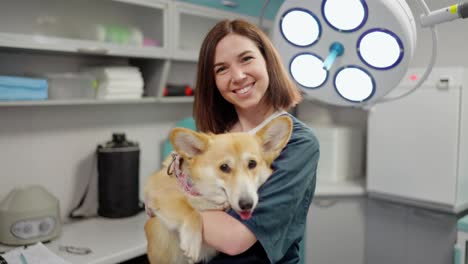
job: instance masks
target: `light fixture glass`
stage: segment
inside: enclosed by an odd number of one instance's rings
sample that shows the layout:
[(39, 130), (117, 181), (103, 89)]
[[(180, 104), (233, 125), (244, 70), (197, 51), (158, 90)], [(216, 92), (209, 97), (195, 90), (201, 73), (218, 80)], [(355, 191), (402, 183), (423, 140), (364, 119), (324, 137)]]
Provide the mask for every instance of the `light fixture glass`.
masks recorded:
[[(297, 85), (304, 93), (306, 99), (313, 99), (330, 105), (368, 107), (385, 100), (385, 98), (400, 82), (411, 62), (417, 43), (416, 21), (406, 0), (287, 0), (279, 7), (273, 26), (272, 39), (282, 58), (282, 62), (287, 66), (291, 77)], [(344, 78), (352, 81), (344, 82), (340, 81), (348, 70), (339, 73), (336, 88), (335, 81), (338, 71), (345, 67), (356, 66), (357, 82), (350, 78)], [(308, 30), (307, 19), (314, 22), (319, 32)], [(287, 22), (290, 18), (295, 18), (295, 23)], [(304, 20), (296, 19), (304, 16)]]
[(280, 22), (280, 27), (282, 34), (286, 40), (292, 44), (297, 46), (304, 47), (309, 46), (313, 44), (319, 39), (321, 30), (320, 25), (317, 18), (309, 11), (305, 9), (296, 8), (287, 11), (282, 18)]
[(324, 0), (322, 4), (322, 14), (326, 21), (330, 26), (336, 30), (341, 31), (348, 32), (355, 31), (360, 28), (364, 25), (367, 19), (368, 15), (368, 10), (366, 2), (363, 0)]
[(295, 81), (305, 88), (317, 88), (321, 86), (327, 79), (328, 75), (328, 71), (323, 68), (323, 60), (315, 54), (309, 53), (302, 53), (297, 55), (291, 60), (290, 67), (290, 72)]
[(359, 67), (355, 66), (348, 66), (341, 69), (336, 73), (334, 83), (337, 91), (339, 95), (348, 101), (355, 102), (362, 102), (367, 100), (371, 98), (374, 93), (375, 89), (375, 84), (373, 79), (371, 75), (363, 69)]
[(402, 42), (398, 36), (389, 30), (383, 29), (372, 29), (363, 33), (359, 39), (357, 45), (358, 54), (365, 64), (373, 68), (383, 70), (395, 67), (402, 59), (404, 54), (404, 50)]

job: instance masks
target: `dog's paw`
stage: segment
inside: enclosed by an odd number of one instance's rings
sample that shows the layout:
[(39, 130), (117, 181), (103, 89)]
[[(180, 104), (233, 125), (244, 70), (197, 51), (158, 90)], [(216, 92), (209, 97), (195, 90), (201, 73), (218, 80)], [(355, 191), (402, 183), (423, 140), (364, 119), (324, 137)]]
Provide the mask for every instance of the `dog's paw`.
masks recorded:
[(211, 206), (213, 207), (208, 209), (212, 210), (226, 210), (230, 208), (230, 205), (225, 195), (218, 194), (220, 195), (213, 195), (213, 196), (209, 198), (211, 203), (214, 204)]
[(180, 238), (180, 247), (184, 254), (188, 259), (190, 263), (196, 263), (201, 261), (202, 238), (201, 229), (197, 230), (193, 230), (191, 227), (184, 223), (184, 224), (180, 230), (179, 234)]
[(217, 210), (226, 211), (231, 208), (231, 207), (228, 201), (223, 201), (225, 202), (222, 202), (213, 206), (214, 207), (210, 209), (212, 210)]
[(156, 216), (156, 212), (155, 214), (156, 209), (153, 204), (152, 205), (150, 198), (149, 200), (148, 195), (145, 195), (145, 202), (144, 200), (145, 210), (146, 214), (150, 217), (152, 217)]
[(148, 216), (148, 217), (152, 218), (150, 217), (155, 217), (156, 215), (155, 210), (151, 208), (146, 205), (145, 206), (145, 211)]
[(222, 208), (223, 211), (229, 211), (227, 210), (231, 209), (230, 203), (227, 201), (223, 203)]

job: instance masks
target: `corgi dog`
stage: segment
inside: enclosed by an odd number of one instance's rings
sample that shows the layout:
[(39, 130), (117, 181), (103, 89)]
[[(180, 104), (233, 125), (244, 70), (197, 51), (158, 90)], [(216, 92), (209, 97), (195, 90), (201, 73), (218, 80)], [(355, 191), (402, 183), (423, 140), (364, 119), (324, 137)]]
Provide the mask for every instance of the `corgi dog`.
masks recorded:
[(147, 241), (147, 252), (150, 263), (157, 264), (179, 264), (194, 263), (211, 260), (218, 252), (203, 243), (202, 230), (202, 219), (199, 211), (216, 209), (223, 210), (231, 208), (240, 215), (241, 219), (249, 219), (258, 203), (258, 189), (268, 178), (272, 173), (271, 164), (278, 156), (289, 140), (292, 130), (292, 120), (287, 116), (279, 116), (271, 121), (254, 134), (246, 133), (206, 134), (183, 128), (174, 128), (170, 134), (170, 140), (176, 152), (163, 163), (163, 168), (149, 177), (144, 189), (146, 210), (150, 216), (145, 225), (145, 230)]

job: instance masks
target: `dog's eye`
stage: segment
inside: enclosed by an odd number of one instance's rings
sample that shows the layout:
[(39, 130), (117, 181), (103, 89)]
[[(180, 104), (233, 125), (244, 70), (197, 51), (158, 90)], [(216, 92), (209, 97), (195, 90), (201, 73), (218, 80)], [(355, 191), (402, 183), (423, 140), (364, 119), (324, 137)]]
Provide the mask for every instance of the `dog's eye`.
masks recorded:
[(228, 173), (232, 170), (231, 169), (229, 166), (230, 165), (224, 164), (223, 164), (219, 167), (222, 172)]
[(250, 169), (254, 169), (256, 167), (257, 163), (255, 160), (249, 160), (248, 167)]

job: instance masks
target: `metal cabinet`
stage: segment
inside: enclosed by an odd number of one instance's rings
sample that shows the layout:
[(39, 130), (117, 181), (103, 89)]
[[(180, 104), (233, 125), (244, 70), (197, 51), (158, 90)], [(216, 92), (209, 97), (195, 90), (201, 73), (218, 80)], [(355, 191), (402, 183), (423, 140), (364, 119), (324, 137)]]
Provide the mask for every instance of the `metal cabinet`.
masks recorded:
[(314, 199), (308, 214), (305, 247), (306, 264), (334, 264), (338, 263), (359, 264), (364, 264), (365, 228), (365, 210), (366, 205), (364, 196), (356, 197), (318, 197)]
[[(368, 120), (367, 169), (367, 189), (370, 195), (391, 198), (395, 200), (454, 213), (458, 213), (468, 208), (468, 165), (466, 161), (468, 156), (468, 109), (467, 104), (468, 94), (462, 92), (468, 84), (466, 76), (466, 68), (435, 68), (422, 87), (412, 94), (397, 101), (377, 105), (370, 111)], [(421, 75), (421, 68), (408, 70), (408, 75), (394, 92), (399, 94), (414, 86), (414, 79)]]
[(396, 203), (375, 199), (368, 199), (367, 204), (366, 249), (366, 259), (367, 263), (392, 264), (434, 264), (451, 263), (453, 259), (453, 246), (456, 240), (456, 215), (443, 213)]

